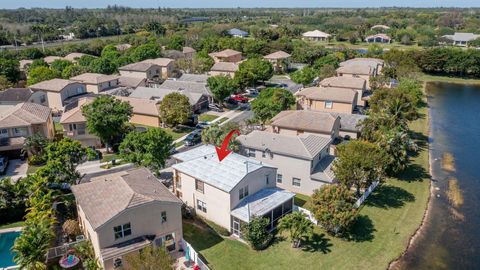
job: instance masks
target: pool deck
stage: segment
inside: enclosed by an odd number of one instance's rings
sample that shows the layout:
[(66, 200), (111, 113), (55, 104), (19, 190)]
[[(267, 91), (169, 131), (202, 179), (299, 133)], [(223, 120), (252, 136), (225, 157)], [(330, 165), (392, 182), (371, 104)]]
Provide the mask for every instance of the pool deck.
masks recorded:
[(15, 232), (19, 232), (21, 231), (23, 227), (12, 227), (14, 228), (0, 229), (0, 234), (4, 233)]

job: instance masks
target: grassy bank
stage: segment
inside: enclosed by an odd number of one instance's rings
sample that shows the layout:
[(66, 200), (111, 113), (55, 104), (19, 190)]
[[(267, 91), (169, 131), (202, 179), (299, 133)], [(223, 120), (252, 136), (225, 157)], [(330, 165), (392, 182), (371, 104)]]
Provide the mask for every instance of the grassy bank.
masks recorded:
[(2, 229), (6, 229), (18, 227), (22, 227), (24, 225), (24, 221), (19, 221), (17, 222), (1, 225), (0, 226), (0, 230)]
[(423, 74), (419, 79), (425, 82), (446, 82), (453, 83), (472, 84), (480, 84), (480, 79), (473, 79), (454, 77), (443, 76), (431, 75)]
[[(429, 197), (428, 154), (427, 144), (428, 122), (427, 108), (422, 108), (423, 117), (410, 125), (421, 147), (421, 151), (412, 158), (412, 162), (406, 171), (396, 178), (389, 179), (370, 196), (361, 210), (359, 219), (351, 236), (351, 240), (340, 239), (328, 236), (321, 228), (316, 227), (314, 237), (304, 244), (302, 249), (292, 249), (288, 240), (280, 239), (264, 251), (254, 251), (241, 242), (221, 237), (210, 230), (189, 224), (184, 224), (184, 238), (193, 245), (195, 249), (203, 255), (212, 269), (314, 269), (340, 269), (385, 269), (391, 261), (397, 258), (407, 247), (409, 240), (421, 223)], [(297, 199), (306, 200), (301, 195)]]

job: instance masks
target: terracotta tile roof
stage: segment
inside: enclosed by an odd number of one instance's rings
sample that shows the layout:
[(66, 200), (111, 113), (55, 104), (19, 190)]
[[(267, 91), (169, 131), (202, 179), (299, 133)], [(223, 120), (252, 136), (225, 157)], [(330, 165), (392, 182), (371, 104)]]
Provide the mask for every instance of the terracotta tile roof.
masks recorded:
[(312, 111), (298, 110), (289, 110), (281, 112), (271, 119), (271, 126), (276, 126), (282, 128), (315, 132), (327, 134), (332, 134), (338, 117), (325, 112)]
[(138, 63), (134, 63), (123, 66), (118, 68), (119, 70), (132, 71), (137, 71), (144, 72), (148, 71), (151, 67), (156, 65), (156, 64), (144, 62), (136, 62)]
[(322, 100), (320, 101), (328, 100), (342, 103), (353, 104), (357, 95), (358, 95), (356, 91), (349, 89), (344, 88), (328, 87), (308, 87), (310, 88), (305, 88), (295, 94), (299, 96), (304, 96), (308, 99), (317, 100)]
[(229, 57), (234, 56), (240, 54), (241, 54), (241, 52), (234, 50), (230, 49), (226, 49), (224, 50), (219, 52), (215, 52), (208, 54), (212, 57)]
[(279, 51), (272, 53), (263, 57), (266, 59), (270, 59), (274, 60), (279, 59), (285, 59), (291, 57), (291, 55), (283, 51)]
[(211, 71), (232, 72), (233, 72), (237, 71), (239, 67), (238, 64), (231, 62), (217, 62), (219, 63), (215, 63), (210, 70)]
[(66, 87), (71, 84), (79, 84), (79, 82), (75, 81), (68, 80), (62, 79), (53, 79), (51, 80), (43, 81), (36, 84), (30, 86), (31, 89), (36, 90), (41, 90), (55, 92), (59, 92), (61, 91)]
[(139, 114), (151, 116), (159, 116), (159, 110), (157, 105), (157, 101), (144, 99), (142, 98), (135, 98), (119, 96), (116, 96), (117, 99), (128, 102), (132, 107), (134, 115), (135, 114)]
[(38, 104), (27, 102), (23, 103), (20, 103), (12, 107), (3, 109), (0, 113), (0, 127), (3, 128), (21, 126), (28, 126), (34, 124), (41, 124), (46, 123), (51, 114), (51, 109), (45, 106)]
[(115, 80), (119, 78), (121, 76), (113, 75), (108, 75), (96, 73), (84, 73), (77, 76), (70, 78), (70, 80), (77, 81), (87, 84), (92, 84), (97, 85), (106, 82)]
[(156, 201), (164, 203), (170, 203), (181, 204), (182, 202), (169, 191), (150, 171), (145, 168), (136, 168), (130, 170), (94, 177), (87, 183), (72, 186), (72, 191), (79, 205), (85, 214), (87, 219), (94, 230), (95, 230), (125, 210)]
[(158, 58), (154, 59), (147, 59), (141, 62), (142, 63), (148, 63), (155, 64), (162, 67), (165, 67), (169, 65), (174, 62), (174, 60), (169, 58)]
[(320, 82), (320, 86), (327, 87), (338, 87), (342, 88), (361, 89), (365, 89), (366, 87), (366, 80), (362, 78), (356, 77), (342, 76), (338, 76), (340, 77), (333, 77), (327, 78), (323, 80)]

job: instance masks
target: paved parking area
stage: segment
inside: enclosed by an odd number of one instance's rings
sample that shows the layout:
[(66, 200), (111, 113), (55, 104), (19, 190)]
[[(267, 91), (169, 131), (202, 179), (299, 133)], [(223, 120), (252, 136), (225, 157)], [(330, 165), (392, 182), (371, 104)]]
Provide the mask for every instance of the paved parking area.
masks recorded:
[(1, 177), (8, 177), (17, 178), (25, 176), (27, 173), (28, 166), (27, 161), (23, 161), (19, 159), (14, 159), (9, 161), (9, 163), (6, 174)]

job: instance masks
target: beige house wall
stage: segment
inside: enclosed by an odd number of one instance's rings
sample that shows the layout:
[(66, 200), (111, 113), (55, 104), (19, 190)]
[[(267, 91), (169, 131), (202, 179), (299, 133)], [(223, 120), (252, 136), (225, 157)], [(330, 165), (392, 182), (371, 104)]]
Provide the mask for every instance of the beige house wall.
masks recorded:
[(162, 67), (162, 78), (165, 79), (169, 79), (167, 78), (171, 77), (172, 73), (174, 69), (174, 62), (172, 61), (169, 65)]
[[(239, 198), (239, 190), (244, 187), (248, 186), (249, 196), (265, 188), (272, 188), (276, 186), (275, 181), (276, 174), (277, 168), (262, 168), (249, 174), (238, 184), (234, 187), (230, 193), (231, 195), (230, 200), (230, 204), (233, 210), (241, 201)], [(228, 228), (230, 229), (230, 224)]]
[(308, 100), (307, 98), (306, 103), (308, 104), (308, 108), (311, 110), (327, 112), (347, 113), (350, 114), (352, 113), (356, 103), (356, 99), (354, 103), (354, 104), (341, 103), (337, 102), (333, 102), (332, 107), (330, 108), (326, 108), (325, 103), (327, 103), (323, 100)]
[[(110, 246), (127, 241), (134, 238), (147, 235), (154, 235), (158, 238), (172, 233), (175, 235), (176, 251), (180, 248), (180, 243), (183, 238), (182, 227), (181, 204), (168, 202), (153, 202), (151, 203), (131, 208), (124, 211), (94, 231), (89, 223), (80, 207), (78, 212), (79, 222), (87, 238), (91, 240), (97, 257), (105, 270), (113, 269), (113, 264), (114, 258), (103, 260), (100, 253), (101, 249)], [(115, 240), (114, 235), (114, 227), (120, 225), (131, 223), (132, 235)], [(167, 211), (167, 221), (164, 223), (161, 222), (161, 211)]]
[[(85, 147), (93, 147), (97, 148), (101, 147), (101, 139), (94, 135), (89, 133), (86, 127), (86, 122), (79, 122), (77, 123), (62, 124), (64, 136), (78, 141)], [(76, 130), (70, 131), (69, 124), (73, 124), (80, 125), (84, 125), (85, 127), (85, 134), (78, 134), (78, 130)]]
[(155, 65), (151, 67), (145, 72), (137, 71), (119, 70), (121, 76), (132, 77), (138, 78), (149, 79), (150, 80), (155, 78), (156, 77), (160, 77), (162, 73), (162, 68), (159, 66)]
[(130, 121), (130, 123), (137, 124), (154, 127), (160, 127), (161, 125), (160, 119), (159, 116), (144, 115), (140, 114), (136, 114), (134, 113), (131, 118)]
[(337, 138), (339, 135), (340, 121), (338, 118), (335, 122), (332, 133), (326, 133), (309, 131), (293, 129), (284, 128), (276, 126), (273, 126), (267, 130), (270, 132), (277, 133), (283, 135), (297, 136), (302, 134), (307, 135), (316, 135), (329, 138)]
[[(337, 76), (354, 77), (356, 77), (361, 78), (366, 80), (366, 90), (370, 90), (370, 76), (368, 75), (361, 75), (355, 74), (341, 73), (337, 72)], [(361, 96), (358, 97), (361, 99)]]

